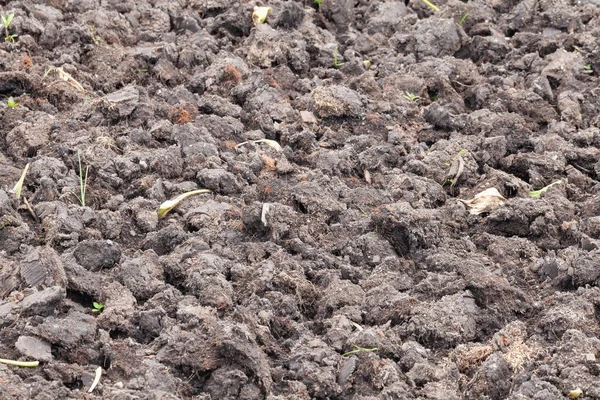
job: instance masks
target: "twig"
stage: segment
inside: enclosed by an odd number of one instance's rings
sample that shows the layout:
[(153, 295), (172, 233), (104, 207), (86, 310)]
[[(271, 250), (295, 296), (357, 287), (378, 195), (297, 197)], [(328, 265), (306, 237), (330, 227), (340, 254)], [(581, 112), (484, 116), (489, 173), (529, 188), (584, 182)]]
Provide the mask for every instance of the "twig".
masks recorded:
[(30, 205), (26, 197), (23, 198), (24, 202), (24, 203), (30, 213), (36, 222), (39, 222), (38, 218), (34, 211)]

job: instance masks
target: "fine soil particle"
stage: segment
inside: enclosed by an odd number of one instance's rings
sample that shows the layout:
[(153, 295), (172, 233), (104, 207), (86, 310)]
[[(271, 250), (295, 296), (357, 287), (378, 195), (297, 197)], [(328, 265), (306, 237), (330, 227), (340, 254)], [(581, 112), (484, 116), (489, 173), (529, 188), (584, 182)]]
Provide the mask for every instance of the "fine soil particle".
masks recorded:
[[(0, 14), (13, 16), (0, 46), (0, 358), (41, 363), (35, 369), (0, 364), (0, 399), (503, 399), (556, 400), (581, 391), (580, 399), (600, 399), (600, 142), (599, 55), (600, 11), (597, 1), (432, 0), (438, 11), (421, 0), (272, 0), (260, 3), (243, 0), (121, 0), (49, 1), (18, 0), (0, 3)], [(211, 191), (188, 197), (161, 219), (157, 211), (163, 202), (199, 188)], [(270, 6), (265, 24), (253, 25), (253, 6)], [(493, 191), (496, 200), (474, 212), (474, 201)], [(19, 197), (13, 190), (27, 164), (28, 168)], [(88, 394), (98, 367), (103, 368), (99, 384)]]

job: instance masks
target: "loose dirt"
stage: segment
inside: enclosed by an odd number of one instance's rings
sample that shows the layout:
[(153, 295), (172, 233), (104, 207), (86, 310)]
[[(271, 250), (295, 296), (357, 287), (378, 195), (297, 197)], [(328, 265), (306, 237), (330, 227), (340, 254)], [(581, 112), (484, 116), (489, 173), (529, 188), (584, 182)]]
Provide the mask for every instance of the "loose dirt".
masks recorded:
[[(600, 7), (595, 0), (433, 0), (439, 12), (419, 0), (236, 1), (224, 0), (0, 0), (0, 12), (15, 15), (7, 33), (16, 37), (0, 43), (0, 358), (41, 362), (34, 369), (0, 364), (0, 399), (270, 399), (522, 399), (553, 400), (563, 398), (600, 399), (600, 149)], [(163, 202), (198, 188), (213, 191), (189, 197), (160, 220), (157, 211)], [(500, 194), (479, 213), (473, 213), (468, 201), (492, 187)], [(265, 24), (252, 24), (255, 5), (272, 7)], [(20, 199), (11, 191), (29, 162)], [(100, 366), (103, 374), (92, 393), (87, 393)], [(86, 169), (85, 205), (80, 195)]]

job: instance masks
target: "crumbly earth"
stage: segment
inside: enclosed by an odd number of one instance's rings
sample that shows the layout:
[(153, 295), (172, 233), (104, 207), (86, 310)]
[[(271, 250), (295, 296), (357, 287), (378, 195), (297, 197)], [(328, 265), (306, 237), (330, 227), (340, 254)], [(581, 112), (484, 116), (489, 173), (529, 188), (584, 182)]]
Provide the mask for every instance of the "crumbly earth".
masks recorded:
[[(520, 399), (553, 400), (563, 398), (600, 399), (600, 88), (600, 6), (596, 0), (433, 0), (439, 12), (420, 0), (304, 0), (3, 0), (0, 5), (3, 15), (15, 14), (7, 33), (17, 37), (0, 43), (0, 358), (41, 362), (35, 369), (0, 364), (0, 399), (270, 399)], [(469, 199), (491, 187), (503, 195), (476, 215), (471, 214)], [(163, 218), (157, 218), (161, 202), (202, 187), (213, 192), (189, 197)], [(272, 7), (265, 24), (252, 25), (253, 6)], [(19, 199), (12, 190), (29, 162), (22, 193)], [(97, 367), (104, 369), (98, 386), (88, 394)], [(85, 199), (81, 199), (81, 181), (87, 172)], [(555, 184), (536, 197), (529, 193)], [(94, 313), (93, 302), (105, 306)]]

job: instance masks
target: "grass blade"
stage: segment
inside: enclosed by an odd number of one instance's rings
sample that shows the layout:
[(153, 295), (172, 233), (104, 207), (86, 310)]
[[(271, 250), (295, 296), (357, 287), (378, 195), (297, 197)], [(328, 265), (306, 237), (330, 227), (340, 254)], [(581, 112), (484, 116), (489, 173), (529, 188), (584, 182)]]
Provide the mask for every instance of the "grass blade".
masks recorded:
[(13, 189), (13, 192), (16, 194), (17, 198), (20, 198), (25, 178), (29, 168), (30, 164), (28, 163), (25, 167), (23, 171), (19, 180)]
[(432, 3), (428, 0), (422, 0), (425, 4), (433, 10), (437, 12), (439, 9), (436, 5)]

